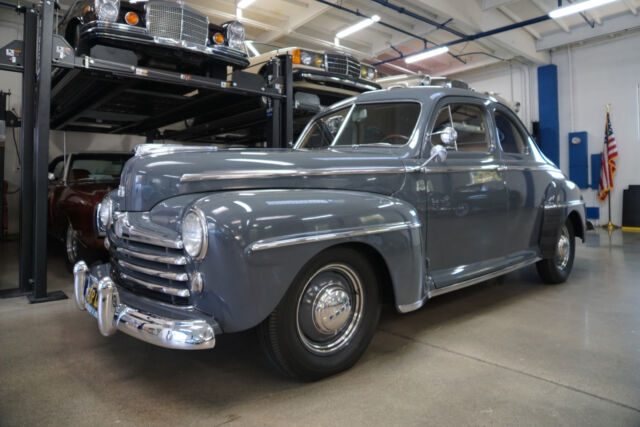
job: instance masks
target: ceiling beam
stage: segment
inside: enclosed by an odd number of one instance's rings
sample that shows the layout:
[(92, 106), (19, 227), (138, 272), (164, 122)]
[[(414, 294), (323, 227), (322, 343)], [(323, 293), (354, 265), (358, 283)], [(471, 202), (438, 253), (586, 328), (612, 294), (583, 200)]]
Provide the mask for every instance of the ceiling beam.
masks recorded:
[(330, 6), (315, 2), (298, 12), (288, 15), (288, 21), (285, 26), (274, 31), (271, 31), (262, 35), (257, 38), (257, 41), (268, 43), (272, 42), (294, 31), (298, 28), (303, 26), (317, 17), (325, 13), (330, 7)]
[[(505, 6), (500, 6), (497, 8), (514, 22), (520, 22), (525, 21)], [(529, 26), (523, 27), (523, 29), (533, 36), (535, 39), (539, 40), (543, 37), (535, 30)]]
[[(465, 8), (460, 8), (457, 2), (453, 2), (449, 0), (415, 0), (428, 10), (432, 10), (443, 18), (454, 18), (453, 22), (468, 34), (478, 33), (513, 24), (511, 20), (502, 13), (492, 9), (483, 11), (478, 3), (474, 1), (465, 2)], [(538, 64), (549, 63), (549, 53), (536, 50), (535, 39), (522, 28), (492, 35), (487, 38), (514, 55), (523, 58), (528, 61)]]
[[(552, 21), (565, 32), (567, 33), (571, 32), (569, 27), (563, 20), (559, 19), (553, 19)], [(545, 6), (541, 0), (531, 0), (534, 5), (544, 13), (547, 13), (551, 10)]]
[(638, 7), (634, 4), (633, 0), (623, 0), (624, 3), (632, 14), (635, 15), (639, 14), (638, 13)]
[(481, 6), (483, 11), (486, 10), (497, 8), (503, 6), (514, 3), (519, 0), (482, 0), (482, 6)]
[(542, 39), (536, 42), (537, 49), (542, 50), (546, 50), (576, 43), (618, 32), (635, 28), (640, 28), (640, 15), (624, 14), (604, 21), (602, 25), (592, 28), (588, 26), (583, 26), (576, 28), (569, 34), (559, 33), (547, 35)]

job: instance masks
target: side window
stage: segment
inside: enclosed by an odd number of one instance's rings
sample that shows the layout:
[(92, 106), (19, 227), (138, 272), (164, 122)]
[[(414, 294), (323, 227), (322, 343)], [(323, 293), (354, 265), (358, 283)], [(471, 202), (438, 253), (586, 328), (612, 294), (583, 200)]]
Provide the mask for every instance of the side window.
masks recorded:
[(326, 147), (330, 146), (351, 107), (351, 106), (345, 108), (329, 114), (318, 119), (312, 126), (299, 144), (297, 148), (305, 148), (309, 149)]
[(498, 140), (504, 152), (509, 153), (525, 153), (527, 145), (526, 138), (522, 133), (520, 129), (508, 115), (501, 111), (497, 110), (494, 115)]
[(54, 173), (55, 180), (59, 180), (62, 179), (64, 171), (64, 167), (65, 163), (62, 158), (58, 161), (57, 161), (52, 171), (53, 175)]
[[(436, 119), (432, 132), (437, 133), (431, 136), (432, 145), (443, 144), (449, 149), (465, 152), (489, 152), (491, 147), (487, 120), (484, 108), (480, 106), (469, 104), (450, 104), (440, 110)], [(457, 139), (456, 143), (447, 145), (442, 143), (440, 136), (437, 132), (441, 132), (447, 127), (452, 125), (457, 132)]]

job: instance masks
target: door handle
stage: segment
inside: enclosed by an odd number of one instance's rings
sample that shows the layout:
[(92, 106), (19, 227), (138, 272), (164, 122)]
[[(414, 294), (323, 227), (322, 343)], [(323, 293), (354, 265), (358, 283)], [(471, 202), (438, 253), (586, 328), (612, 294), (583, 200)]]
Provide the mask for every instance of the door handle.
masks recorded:
[(498, 172), (502, 172), (507, 170), (508, 169), (507, 166), (503, 165), (499, 165), (501, 166), (497, 166), (496, 169)]

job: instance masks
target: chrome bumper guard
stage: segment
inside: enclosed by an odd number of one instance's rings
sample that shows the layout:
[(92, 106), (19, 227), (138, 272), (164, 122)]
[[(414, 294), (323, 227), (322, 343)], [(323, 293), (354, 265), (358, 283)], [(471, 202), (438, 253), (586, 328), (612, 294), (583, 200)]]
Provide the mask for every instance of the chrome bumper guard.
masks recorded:
[[(103, 277), (98, 280), (89, 274), (89, 269), (84, 261), (78, 261), (73, 268), (75, 302), (80, 310), (86, 310), (97, 320), (99, 329), (102, 335), (111, 336), (118, 330), (141, 340), (161, 347), (186, 350), (209, 349), (215, 347), (215, 335), (213, 326), (204, 320), (191, 320), (173, 319), (156, 315), (136, 309), (120, 302), (119, 294), (114, 282), (109, 276)], [(90, 281), (97, 281), (97, 310), (87, 303), (85, 297)]]

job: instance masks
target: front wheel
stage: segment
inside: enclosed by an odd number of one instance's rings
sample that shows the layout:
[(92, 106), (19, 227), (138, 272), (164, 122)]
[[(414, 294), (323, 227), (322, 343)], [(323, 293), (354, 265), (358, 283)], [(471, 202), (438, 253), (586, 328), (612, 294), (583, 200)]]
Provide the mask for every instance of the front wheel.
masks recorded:
[(339, 248), (322, 253), (305, 266), (272, 314), (258, 328), (258, 336), (269, 361), (287, 375), (305, 380), (314, 380), (340, 372), (354, 365), (371, 342), (380, 314), (380, 290), (369, 259), (351, 248)]
[(65, 246), (65, 256), (66, 266), (70, 273), (73, 269), (73, 267), (80, 257), (80, 253), (82, 246), (76, 235), (76, 233), (70, 221), (68, 221), (67, 226), (65, 232), (65, 238), (64, 242)]
[(556, 284), (561, 283), (566, 281), (572, 269), (575, 253), (575, 235), (571, 221), (567, 220), (560, 230), (556, 244), (554, 258), (543, 259), (536, 264), (537, 270), (540, 276), (545, 283)]

